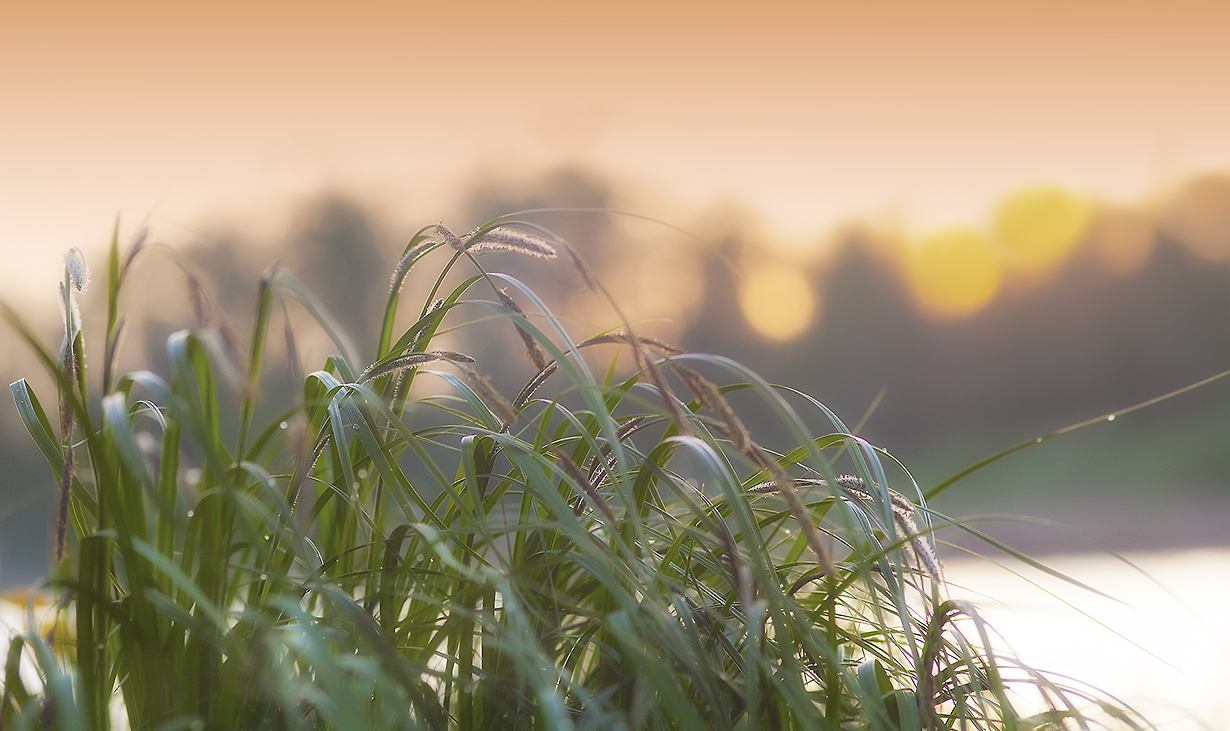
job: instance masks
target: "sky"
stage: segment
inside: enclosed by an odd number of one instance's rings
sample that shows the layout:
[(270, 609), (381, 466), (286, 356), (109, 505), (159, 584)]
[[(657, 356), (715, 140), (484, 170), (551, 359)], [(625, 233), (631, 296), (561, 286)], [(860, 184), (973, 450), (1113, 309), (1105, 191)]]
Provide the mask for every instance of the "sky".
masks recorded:
[(28, 3), (0, 0), (0, 255), (0, 289), (5, 297), (52, 296), (63, 252), (75, 245), (94, 252), (107, 241), (117, 214), (129, 228), (148, 220), (158, 234), (173, 240), (218, 217), (260, 225), (298, 198), (325, 190), (353, 191), (404, 217), (408, 232), (446, 215), (458, 187), (487, 174), (511, 179), (569, 162), (591, 166), (628, 183), (641, 196), (630, 205), (653, 216), (717, 205), (740, 206), (783, 239), (808, 245), (850, 219), (887, 217), (921, 229), (985, 219), (999, 199), (1024, 185), (1061, 185), (1103, 200), (1136, 202), (1195, 172), (1230, 169), (1230, 96), (1223, 92), (1230, 63), (1230, 3), (1186, 0), (971, 2), (952, 0), (788, 3), (653, 2), (385, 3)]

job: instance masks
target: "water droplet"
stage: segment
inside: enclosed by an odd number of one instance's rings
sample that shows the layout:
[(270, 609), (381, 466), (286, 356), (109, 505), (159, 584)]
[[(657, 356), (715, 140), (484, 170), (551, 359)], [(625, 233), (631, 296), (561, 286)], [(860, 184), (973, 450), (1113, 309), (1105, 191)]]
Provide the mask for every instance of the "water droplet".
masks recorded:
[(1107, 421), (1114, 421), (1117, 417), (1113, 414), (1112, 414), (1107, 417)]
[(284, 430), (288, 428), (288, 422), (286, 421), (281, 421), (279, 425), (280, 429)]
[(1042, 437), (1038, 437), (1035, 441), (1035, 443), (1041, 444), (1043, 442), (1043, 438)]
[(358, 475), (361, 479), (367, 477), (369, 473), (367, 468), (362, 468), (358, 471)]
[(191, 519), (194, 515), (194, 511), (192, 510), (188, 510), (187, 513), (187, 517)]
[(268, 580), (268, 575), (265, 573), (260, 573), (259, 577), (261, 581), (265, 581)]

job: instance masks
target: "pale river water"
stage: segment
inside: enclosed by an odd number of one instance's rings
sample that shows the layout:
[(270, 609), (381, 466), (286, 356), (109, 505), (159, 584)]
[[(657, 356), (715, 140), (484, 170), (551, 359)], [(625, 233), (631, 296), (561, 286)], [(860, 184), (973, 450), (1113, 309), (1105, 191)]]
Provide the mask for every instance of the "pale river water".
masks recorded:
[(973, 559), (949, 560), (944, 564), (952, 598), (969, 599), (977, 604), (1001, 638), (997, 641), (1034, 667), (1081, 679), (1126, 701), (1165, 731), (1213, 730), (1230, 731), (1230, 548), (1125, 554), (1122, 559), (1102, 553), (1042, 558), (1044, 564), (1115, 598), (1107, 599), (1015, 562), (1005, 562), (1004, 567)]
[[(996, 641), (1032, 666), (1081, 679), (1133, 705), (1165, 731), (1230, 731), (1230, 548), (1127, 554), (1125, 560), (1104, 554), (1049, 557), (1043, 563), (1116, 599), (1107, 599), (1014, 562), (1000, 567), (985, 561), (948, 559), (945, 564), (950, 598), (974, 601), (1000, 637)], [(0, 653), (8, 644), (9, 629), (24, 626), (24, 610), (0, 600)]]

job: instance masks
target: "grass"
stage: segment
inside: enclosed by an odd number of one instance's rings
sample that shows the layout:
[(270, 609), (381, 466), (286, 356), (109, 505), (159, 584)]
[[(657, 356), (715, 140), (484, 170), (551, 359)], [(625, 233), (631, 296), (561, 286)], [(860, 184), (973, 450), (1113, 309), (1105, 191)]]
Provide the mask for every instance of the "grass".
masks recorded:
[[(375, 358), (362, 363), (306, 290), (283, 268), (263, 274), (246, 352), (222, 329), (177, 331), (168, 341), (170, 373), (114, 373), (124, 322), (118, 303), (141, 240), (124, 252), (114, 237), (107, 266), (106, 339), (88, 363), (103, 372), (91, 382), (75, 295), (87, 285), (83, 259), (72, 253), (62, 287), (65, 339), (58, 353), (44, 347), (14, 310), (3, 314), (41, 359), (57, 385), (57, 428), (26, 380), (11, 385), (21, 417), (62, 489), (56, 565), (48, 584), (58, 598), (51, 630), (16, 635), (8, 652), (0, 719), (4, 729), (726, 729), (1005, 729), (1147, 727), (1145, 720), (1072, 682), (1053, 680), (995, 652), (976, 606), (950, 597), (934, 554), (934, 530), (951, 522), (933, 513), (903, 465), (854, 435), (817, 399), (774, 385), (721, 356), (684, 352), (624, 327), (576, 341), (533, 290), (485, 263), (512, 255), (536, 256), (542, 266), (572, 266), (596, 294), (603, 287), (568, 244), (531, 224), (505, 217), (462, 237), (432, 225), (413, 236), (393, 276)], [(499, 393), (488, 377), (522, 362), (481, 363), (438, 344), (451, 331), (481, 338), (493, 328), (516, 328), (535, 373), (518, 394)], [(337, 346), (320, 369), (301, 375), (289, 309), (309, 313)], [(759, 401), (791, 437), (783, 444), (760, 444), (731, 404), (739, 399)], [(299, 394), (292, 403), (272, 404), (261, 386), (275, 351), (284, 351)], [(1050, 709), (1025, 719), (1013, 707), (1021, 686), (1043, 695)], [(412, 266), (439, 268), (429, 292), (402, 292)]]

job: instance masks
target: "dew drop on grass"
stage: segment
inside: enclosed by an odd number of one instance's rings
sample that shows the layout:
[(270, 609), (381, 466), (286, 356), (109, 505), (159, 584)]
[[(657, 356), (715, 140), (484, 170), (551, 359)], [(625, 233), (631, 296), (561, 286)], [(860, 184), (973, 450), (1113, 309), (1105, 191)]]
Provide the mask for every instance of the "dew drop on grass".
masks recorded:
[(1113, 421), (1117, 418), (1116, 417), (1113, 413), (1107, 417), (1107, 422)]
[(281, 421), (279, 424), (279, 429), (284, 430), (288, 429), (288, 422), (286, 421)]
[(1041, 444), (1043, 442), (1043, 438), (1042, 437), (1038, 437), (1035, 441), (1035, 443)]
[(267, 573), (261, 573), (258, 578), (262, 581), (267, 581), (268, 577)]
[(362, 479), (366, 478), (369, 474), (367, 468), (361, 468), (358, 472), (358, 477)]
[(192, 510), (188, 510), (186, 514), (188, 518), (192, 518), (194, 515), (194, 511)]

